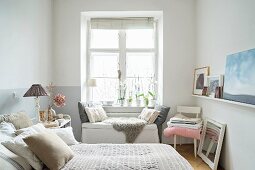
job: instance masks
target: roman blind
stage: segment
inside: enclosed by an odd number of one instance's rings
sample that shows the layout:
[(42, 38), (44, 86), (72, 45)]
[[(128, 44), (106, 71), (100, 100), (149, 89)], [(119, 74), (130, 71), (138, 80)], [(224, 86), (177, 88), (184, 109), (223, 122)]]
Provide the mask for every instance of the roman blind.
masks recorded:
[(137, 17), (133, 18), (91, 18), (91, 29), (114, 29), (118, 30), (125, 29), (153, 29), (154, 27), (154, 18), (152, 17)]

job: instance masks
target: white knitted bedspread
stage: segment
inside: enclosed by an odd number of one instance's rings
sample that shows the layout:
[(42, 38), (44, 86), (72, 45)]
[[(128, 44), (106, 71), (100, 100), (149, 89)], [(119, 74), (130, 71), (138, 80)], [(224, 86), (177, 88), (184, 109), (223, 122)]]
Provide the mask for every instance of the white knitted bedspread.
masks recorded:
[(74, 151), (75, 155), (63, 168), (63, 170), (119, 170), (189, 170), (193, 169), (190, 164), (169, 145), (161, 144), (80, 144), (71, 146), (71, 149)]

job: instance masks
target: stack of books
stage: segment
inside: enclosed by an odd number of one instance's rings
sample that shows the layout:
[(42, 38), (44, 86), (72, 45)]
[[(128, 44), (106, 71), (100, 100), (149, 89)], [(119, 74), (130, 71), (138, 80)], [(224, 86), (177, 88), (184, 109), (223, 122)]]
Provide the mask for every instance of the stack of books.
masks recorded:
[(168, 127), (179, 127), (195, 129), (200, 129), (202, 126), (202, 119), (200, 118), (192, 118), (185, 116), (181, 114), (178, 114), (173, 117), (171, 118), (170, 119), (167, 123)]

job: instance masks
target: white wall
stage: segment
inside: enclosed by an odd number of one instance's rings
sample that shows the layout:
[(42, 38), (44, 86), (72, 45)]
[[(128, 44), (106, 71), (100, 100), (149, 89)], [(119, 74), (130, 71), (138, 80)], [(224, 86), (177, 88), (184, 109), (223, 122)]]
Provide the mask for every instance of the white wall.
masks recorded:
[[(185, 104), (189, 105), (193, 103), (191, 95), (193, 70), (195, 61), (194, 62), (195, 44), (195, 21), (195, 4), (193, 0), (109, 0), (105, 1), (97, 0), (64, 0), (54, 0), (53, 19), (53, 25), (54, 32), (53, 36), (54, 44), (53, 50), (54, 62), (54, 80), (58, 86), (66, 86), (79, 87), (81, 83), (80, 80), (80, 56), (81, 22), (81, 12), (92, 11), (163, 11), (163, 17), (164, 21), (163, 26), (163, 51), (164, 56), (163, 85), (163, 103), (173, 108), (180, 104)], [(77, 109), (75, 109), (71, 114), (73, 118), (77, 117)], [(70, 101), (75, 99), (66, 99)], [(75, 106), (70, 106), (77, 108), (77, 105)], [(79, 122), (74, 122), (75, 124)]]
[[(52, 24), (52, 0), (1, 0), (0, 3), (0, 114), (10, 113), (20, 111), (26, 111), (33, 119), (36, 115), (34, 98), (23, 98), (24, 94), (32, 84), (37, 83), (45, 85), (51, 81), (52, 40), (51, 36)], [(41, 101), (41, 109), (47, 109), (47, 97), (43, 97)], [(15, 91), (16, 95), (15, 99), (11, 94)]]
[[(253, 48), (255, 48), (255, 0), (197, 0), (197, 44), (196, 67), (211, 65), (211, 74), (224, 74), (225, 68), (226, 55)], [(255, 148), (254, 144), (255, 142), (254, 128), (255, 130), (255, 110), (253, 109), (240, 106), (236, 106), (231, 104), (221, 103), (215, 101), (200, 99), (196, 99), (196, 103), (202, 106), (204, 116), (209, 117), (223, 123), (227, 123), (227, 126), (222, 153), (220, 162), (226, 170), (235, 170), (244, 169), (249, 170), (254, 168), (255, 156), (254, 158)]]
[(51, 38), (52, 4), (51, 0), (1, 0), (0, 3), (0, 78), (0, 89), (28, 88), (34, 83), (41, 83), (45, 85), (51, 80), (51, 46), (52, 42)]

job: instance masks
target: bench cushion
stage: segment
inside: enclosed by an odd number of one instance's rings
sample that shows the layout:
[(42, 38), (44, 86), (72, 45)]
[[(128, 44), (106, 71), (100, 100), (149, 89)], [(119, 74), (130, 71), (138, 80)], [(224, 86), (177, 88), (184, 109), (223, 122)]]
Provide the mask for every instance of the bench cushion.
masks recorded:
[[(106, 123), (102, 122), (97, 122), (95, 123), (82, 123), (82, 128), (98, 129), (113, 129), (114, 131), (113, 126), (114, 125)], [(157, 128), (156, 124), (149, 124), (145, 126), (144, 129), (157, 129)]]
[(201, 132), (201, 128), (199, 129), (194, 129), (179, 127), (169, 127), (165, 129), (164, 132), (164, 136), (166, 137), (170, 137), (174, 135), (176, 135), (190, 138), (194, 138), (199, 140), (201, 135), (200, 136)]

